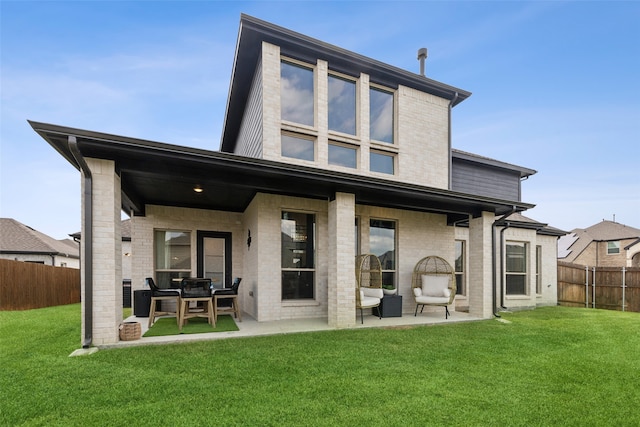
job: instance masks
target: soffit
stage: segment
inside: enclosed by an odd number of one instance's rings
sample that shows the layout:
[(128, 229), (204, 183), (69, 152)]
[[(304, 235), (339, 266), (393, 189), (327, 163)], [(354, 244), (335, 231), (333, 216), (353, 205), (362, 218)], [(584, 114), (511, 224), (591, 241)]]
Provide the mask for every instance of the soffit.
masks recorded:
[[(450, 222), (478, 215), (484, 210), (501, 215), (513, 210), (520, 211), (532, 208), (532, 204), (494, 199), (381, 179), (235, 155), (119, 136), (34, 122), (29, 122), (38, 133), (77, 169), (81, 168), (68, 147), (69, 136), (75, 137), (80, 151), (85, 158), (107, 159), (115, 162), (116, 171), (121, 177), (122, 209), (131, 215), (144, 215), (147, 204), (243, 212), (258, 192), (328, 200), (334, 199), (336, 191), (355, 194), (357, 204), (448, 214)], [(194, 186), (201, 186), (204, 190), (201, 194), (193, 191)]]

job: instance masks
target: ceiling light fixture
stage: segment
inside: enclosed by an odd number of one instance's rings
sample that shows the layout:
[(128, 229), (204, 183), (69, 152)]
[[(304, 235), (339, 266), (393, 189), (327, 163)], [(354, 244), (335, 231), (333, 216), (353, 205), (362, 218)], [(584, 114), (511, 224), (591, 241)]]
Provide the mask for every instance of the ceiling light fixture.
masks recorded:
[(198, 185), (196, 185), (193, 189), (194, 192), (198, 193), (202, 193), (203, 191), (203, 189)]

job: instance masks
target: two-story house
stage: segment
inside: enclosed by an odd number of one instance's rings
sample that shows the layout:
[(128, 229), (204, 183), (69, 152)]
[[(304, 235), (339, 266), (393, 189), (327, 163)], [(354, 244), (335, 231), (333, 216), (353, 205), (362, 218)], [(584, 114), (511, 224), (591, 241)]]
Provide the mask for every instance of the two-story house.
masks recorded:
[(640, 267), (640, 229), (613, 221), (604, 220), (584, 229), (578, 228), (563, 236), (558, 241), (558, 258), (562, 261), (594, 267)]
[(415, 303), (410, 292), (412, 268), (426, 255), (439, 255), (457, 266), (460, 288), (458, 302), (473, 315), (489, 319), (499, 306), (517, 308), (556, 303), (556, 233), (541, 223), (511, 216), (534, 206), (521, 201), (521, 181), (536, 171), (451, 149), (451, 110), (471, 93), (245, 15), (241, 17), (220, 151), (210, 151), (34, 122), (31, 127), (82, 173), (83, 346), (116, 342), (121, 318), (121, 209), (131, 215), (132, 285), (139, 289), (150, 275), (163, 288), (179, 277), (203, 276), (228, 285), (234, 277), (243, 277), (239, 298), (243, 312), (259, 321), (305, 318), (325, 318), (331, 327), (344, 328), (356, 325), (354, 258), (359, 253), (374, 253), (383, 259), (384, 281), (395, 284), (404, 298), (402, 311), (413, 313)]

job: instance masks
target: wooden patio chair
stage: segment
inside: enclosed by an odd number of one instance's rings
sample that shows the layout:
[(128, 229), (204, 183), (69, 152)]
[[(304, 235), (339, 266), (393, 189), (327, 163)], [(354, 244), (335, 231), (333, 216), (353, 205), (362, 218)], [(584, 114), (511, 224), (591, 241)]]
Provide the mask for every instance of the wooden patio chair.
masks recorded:
[[(384, 295), (382, 288), (382, 269), (378, 256), (371, 254), (356, 255), (356, 264), (355, 268), (356, 280), (356, 308), (360, 309), (361, 319), (363, 325), (363, 309), (378, 307)], [(378, 310), (379, 318), (381, 318), (381, 310)]]
[(226, 288), (215, 290), (213, 295), (214, 297), (214, 318), (217, 323), (218, 314), (227, 314), (225, 313), (233, 314), (240, 322), (242, 321), (241, 314), (238, 302), (238, 291), (242, 278), (236, 277), (233, 282), (231, 288)]
[(438, 256), (427, 256), (419, 261), (414, 268), (412, 278), (412, 286), (413, 292), (416, 302), (416, 308), (414, 316), (417, 316), (418, 307), (421, 307), (421, 314), (425, 305), (434, 306), (440, 306), (445, 308), (445, 320), (450, 314), (448, 306), (452, 304), (456, 295), (456, 284), (455, 271), (451, 265), (444, 259)]
[[(181, 283), (181, 302), (179, 328), (180, 332), (189, 318), (200, 317), (208, 318), (208, 323), (215, 327), (213, 300), (211, 288), (211, 279), (205, 278), (184, 278)], [(198, 307), (200, 303), (204, 303), (202, 307)]]
[[(149, 277), (144, 280), (151, 291), (151, 300), (148, 324), (148, 327), (151, 327), (157, 318), (162, 316), (175, 317), (179, 327), (180, 307), (180, 291), (168, 289), (160, 289), (155, 283), (153, 278)], [(158, 303), (162, 304), (166, 301), (175, 301), (175, 310), (173, 311), (167, 309), (159, 311), (157, 307)]]

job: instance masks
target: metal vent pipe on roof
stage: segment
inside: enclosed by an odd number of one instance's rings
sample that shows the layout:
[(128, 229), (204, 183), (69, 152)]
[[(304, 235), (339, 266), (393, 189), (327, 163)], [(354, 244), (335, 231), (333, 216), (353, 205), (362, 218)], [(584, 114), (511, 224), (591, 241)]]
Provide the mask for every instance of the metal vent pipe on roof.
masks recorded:
[(427, 57), (428, 53), (427, 48), (420, 48), (418, 51), (418, 55), (417, 59), (420, 61), (420, 75), (425, 76), (425, 61)]

